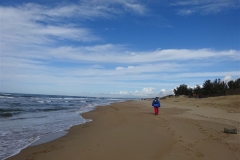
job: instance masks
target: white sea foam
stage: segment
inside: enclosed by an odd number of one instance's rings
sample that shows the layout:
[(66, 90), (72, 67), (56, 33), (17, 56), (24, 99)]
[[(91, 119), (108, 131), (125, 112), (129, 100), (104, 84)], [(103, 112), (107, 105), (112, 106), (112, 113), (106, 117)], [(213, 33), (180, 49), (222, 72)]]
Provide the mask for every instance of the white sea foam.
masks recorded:
[(60, 100), (64, 98), (47, 98), (49, 99), (56, 100)]
[(0, 136), (4, 136), (12, 132), (10, 131), (0, 131)]
[(5, 96), (0, 96), (0, 98), (11, 98), (11, 99), (15, 97)]

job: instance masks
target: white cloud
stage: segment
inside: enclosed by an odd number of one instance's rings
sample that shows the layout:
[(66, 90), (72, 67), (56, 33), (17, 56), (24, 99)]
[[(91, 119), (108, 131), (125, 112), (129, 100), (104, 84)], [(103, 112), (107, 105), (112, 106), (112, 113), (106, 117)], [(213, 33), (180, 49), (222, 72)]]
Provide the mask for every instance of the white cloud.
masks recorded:
[(119, 94), (122, 95), (129, 95), (129, 93), (125, 91), (120, 91)]
[(178, 14), (183, 15), (190, 15), (194, 13), (196, 11), (189, 9), (185, 10), (180, 10), (179, 9)]
[[(133, 13), (142, 15), (146, 13), (148, 9), (147, 8), (145, 5), (141, 4), (139, 0), (95, 0), (91, 1), (84, 1), (86, 2), (92, 6), (110, 6), (107, 8), (109, 8), (116, 12), (120, 13), (124, 11), (128, 11), (133, 12)], [(116, 5), (116, 7), (110, 7), (113, 6)]]
[(139, 91), (139, 90), (134, 91), (133, 94), (133, 95), (138, 96), (147, 96), (145, 95), (151, 96), (154, 92), (155, 88), (149, 87), (147, 88), (143, 88), (143, 89)]
[(193, 77), (223, 77), (227, 75), (230, 75), (235, 77), (240, 76), (240, 71), (236, 71), (232, 70), (234, 71), (222, 72), (207, 72), (191, 73), (181, 73), (174, 76), (175, 77), (190, 77), (188, 78)]
[(44, 9), (40, 9), (34, 10), (36, 7), (29, 10), (20, 8), (4, 7), (0, 7), (1, 12), (0, 16), (1, 26), (1, 43), (7, 48), (12, 45), (17, 46), (23, 48), (27, 46), (38, 45), (49, 45), (55, 43), (59, 40), (70, 39), (76, 41), (95, 41), (99, 39), (99, 38), (91, 33), (88, 29), (81, 27), (76, 27), (70, 24), (64, 23), (60, 25), (56, 23), (48, 24), (49, 20), (48, 16), (43, 15), (45, 11)]
[[(233, 77), (239, 76), (239, 71), (233, 68), (229, 68), (224, 71), (204, 71), (217, 64), (227, 61), (236, 62), (240, 60), (240, 51), (236, 50), (227, 50), (219, 51), (205, 48), (201, 49), (158, 49), (151, 51), (146, 50), (139, 52), (131, 50), (124, 44), (112, 44), (108, 43), (99, 45), (90, 45), (90, 42), (98, 43), (102, 39), (95, 35), (93, 31), (83, 26), (82, 22), (86, 20), (98, 18), (113, 18), (118, 15), (131, 12), (137, 14), (142, 15), (147, 12), (146, 7), (134, 0), (103, 0), (89, 1), (80, 1), (79, 4), (69, 4), (50, 7), (31, 3), (16, 7), (0, 7), (1, 12), (0, 16), (1, 26), (1, 82), (4, 82), (3, 88), (7, 89), (16, 84), (21, 87), (22, 84), (28, 84), (35, 85), (47, 84), (46, 91), (56, 85), (57, 90), (62, 87), (66, 89), (71, 88), (83, 91), (94, 90), (98, 88), (122, 95), (147, 96), (152, 97), (167, 94), (172, 86), (179, 86), (179, 81), (194, 78), (225, 76), (230, 75)], [(68, 45), (72, 42), (82, 44), (77, 47), (73, 45)], [(119, 92), (123, 87), (129, 90)], [(167, 88), (162, 90), (158, 92), (160, 88)], [(120, 6), (120, 10), (115, 8)], [(71, 19), (79, 23), (74, 23)], [(153, 88), (145, 86), (155, 86)], [(121, 9), (126, 8), (126, 10)]]
[(155, 91), (156, 89), (152, 87), (146, 87), (141, 90), (135, 90), (134, 92), (130, 91), (131, 92), (125, 91), (120, 91), (119, 93), (115, 93), (116, 95), (120, 94), (121, 95), (133, 96), (140, 97), (153, 97), (157, 95), (157, 93), (155, 93)]
[(143, 5), (139, 4), (127, 3), (126, 2), (124, 3), (127, 8), (138, 14), (142, 14), (142, 15), (146, 13), (146, 9)]
[(227, 83), (232, 80), (232, 76), (230, 75), (228, 75), (224, 77), (223, 80), (223, 81)]
[(240, 8), (240, 4), (239, 0), (220, 0), (222, 1), (216, 0), (200, 0), (202, 1), (194, 0), (188, 0), (184, 1), (176, 1), (178, 2), (171, 4), (178, 6), (183, 7), (183, 9), (180, 9), (178, 13), (178, 14), (183, 15), (188, 15), (194, 13), (208, 14), (217, 13), (225, 10), (234, 9)]
[(160, 97), (162, 97), (168, 95), (173, 95), (173, 93), (174, 95), (173, 90), (169, 90), (163, 89), (162, 90), (161, 89), (159, 93)]
[(150, 87), (148, 88), (143, 88), (142, 93), (145, 94), (153, 94), (155, 90), (155, 88)]
[(156, 92), (156, 89), (152, 87), (146, 87), (140, 90), (130, 91), (121, 91), (117, 93), (113, 93), (111, 94), (116, 96), (120, 95), (118, 96), (131, 97), (137, 97), (141, 98), (145, 97), (147, 98), (162, 97), (168, 95), (172, 95), (174, 94), (173, 89), (168, 90), (164, 89), (160, 89), (162, 90), (160, 92)]
[(85, 0), (75, 4), (67, 4), (50, 7), (33, 3), (28, 3), (20, 6), (14, 7), (0, 6), (1, 14), (0, 13), (1, 29), (1, 41), (2, 45), (28, 46), (35, 45), (48, 45), (53, 44), (65, 39), (76, 41), (85, 42), (100, 41), (98, 40), (102, 40), (97, 36), (90, 30), (82, 26), (83, 24), (82, 22), (87, 19), (104, 18), (110, 18), (116, 15), (123, 14), (125, 13), (121, 10), (116, 8), (117, 4), (121, 6), (126, 6), (132, 11), (136, 13), (143, 14), (145, 7), (135, 2), (127, 1), (85, 1)]
[[(66, 46), (56, 48), (52, 47), (52, 48), (45, 46), (46, 47), (33, 46), (30, 54), (27, 48), (22, 47), (24, 46), (15, 46), (14, 48), (10, 47), (8, 42), (8, 44), (3, 45), (2, 50), (2, 55), (24, 57), (39, 58), (40, 55), (43, 58), (52, 58), (68, 60), (79, 61), (85, 61), (97, 63), (142, 63), (158, 62), (167, 61), (173, 61), (200, 60), (206, 59), (213, 58), (217, 60), (219, 59), (223, 60), (228, 59), (238, 60), (239, 58), (240, 51), (234, 50), (217, 51), (209, 49), (200, 49), (196, 50), (182, 49), (170, 49), (150, 51), (140, 52), (136, 52), (130, 51), (122, 46), (118, 45), (109, 44), (94, 46), (76, 47)], [(117, 67), (122, 67), (121, 65)]]
[[(108, 49), (104, 48), (103, 50), (99, 49), (98, 51), (91, 50), (93, 51), (88, 50), (88, 52), (85, 47), (75, 48), (67, 47), (69, 48), (62, 47), (58, 49), (52, 51), (51, 53), (54, 54), (58, 53), (59, 58), (61, 56), (68, 59), (82, 60), (100, 62), (108, 62), (129, 63), (154, 62), (167, 61), (184, 60), (197, 59), (218, 58), (226, 57), (231, 58), (235, 58), (240, 52), (235, 50), (220, 51), (216, 51), (209, 49), (190, 50), (186, 49), (174, 49), (158, 50), (151, 52), (138, 52), (130, 53), (133, 51), (122, 51), (122, 47), (121, 49), (116, 46), (115, 47), (115, 48)], [(65, 54), (65, 52), (72, 53), (70, 54)], [(80, 53), (86, 53), (84, 54), (78, 54)], [(106, 59), (105, 56), (109, 56)], [(91, 57), (95, 57), (94, 59)]]
[(117, 67), (116, 70), (123, 70), (125, 68), (121, 67)]
[[(94, 84), (95, 83), (105, 85), (112, 85), (114, 86), (119, 85), (137, 88), (154, 85), (153, 86), (157, 85), (159, 87), (168, 83), (172, 85), (179, 86), (179, 81), (190, 78), (221, 77), (228, 75), (235, 77), (240, 75), (239, 71), (234, 69), (227, 71), (211, 71), (207, 72), (203, 70), (214, 66), (217, 61), (224, 65), (221, 61), (228, 60), (239, 55), (239, 51), (208, 51), (203, 57), (193, 53), (201, 53), (203, 50), (184, 50), (185, 52), (181, 50), (165, 50), (161, 51), (145, 52), (146, 54), (135, 52), (135, 55), (140, 55), (142, 56), (142, 63), (137, 63), (133, 57), (131, 61), (130, 60), (122, 62), (118, 59), (127, 59), (134, 55), (130, 54), (122, 54), (118, 53), (118, 49), (116, 49), (115, 56), (112, 55), (100, 56), (96, 54), (90, 56), (87, 51), (91, 50), (94, 54), (96, 47), (92, 50), (88, 46), (88, 49), (83, 49), (81, 56), (76, 54), (80, 59), (69, 56), (69, 54), (73, 48), (71, 46), (69, 50), (60, 51), (52, 53), (51, 50), (47, 50), (38, 54), (33, 51), (24, 56), (21, 54), (27, 54), (22, 52), (13, 52), (10, 54), (1, 54), (1, 79), (7, 81), (31, 82), (32, 81), (42, 83), (53, 83), (58, 82), (64, 85), (66, 83), (76, 85)], [(153, 57), (157, 57), (160, 52), (165, 59), (148, 58), (150, 53)], [(210, 65), (206, 65), (205, 61), (210, 59), (215, 59), (216, 62)], [(97, 46), (100, 51), (102, 47), (102, 54), (108, 50), (107, 47), (103, 47)], [(164, 81), (162, 80), (169, 81), (162, 84), (155, 82), (158, 81)], [(110, 67), (105, 62), (107, 58), (112, 67)], [(201, 68), (201, 71), (193, 71), (194, 68)], [(138, 93), (147, 93), (147, 89), (143, 90)], [(78, 66), (83, 62), (89, 65)], [(60, 67), (51, 65), (56, 62)], [(201, 61), (196, 61), (191, 64), (191, 61), (201, 59)], [(114, 51), (114, 45), (110, 47)], [(190, 62), (186, 62), (186, 60), (190, 60)], [(182, 55), (186, 58), (181, 58)], [(120, 62), (122, 65), (118, 66)], [(89, 64), (88, 62), (94, 62)], [(61, 77), (61, 81), (60, 81), (59, 77)], [(179, 51), (181, 55), (177, 52)]]
[[(129, 51), (124, 45), (107, 44), (79, 47), (70, 46), (66, 45), (66, 46), (57, 47), (59, 42), (60, 43), (65, 39), (77, 42), (87, 42), (98, 41), (102, 39), (92, 33), (92, 31), (79, 25), (68, 23), (62, 23), (64, 18), (69, 17), (73, 18), (74, 17), (85, 19), (86, 17), (79, 15), (83, 13), (82, 7), (90, 6), (94, 1), (82, 1), (78, 4), (69, 4), (64, 6), (48, 7), (31, 3), (18, 7), (0, 7), (1, 11), (0, 20), (3, 25), (1, 25), (1, 56), (21, 58), (25, 57), (26, 58), (50, 59), (50, 58), (62, 60), (79, 61), (85, 61), (97, 63), (146, 63), (166, 61), (192, 60), (195, 59), (220, 58), (234, 58), (239, 57), (239, 51), (234, 50), (218, 51), (207, 49), (187, 50), (189, 49), (170, 49), (140, 52)], [(112, 2), (105, 0), (104, 2), (96, 1), (100, 6), (94, 5), (93, 7), (100, 8), (104, 4), (119, 4), (123, 5), (130, 4), (139, 4), (135, 1), (118, 0)], [(103, 8), (101, 12), (111, 15), (109, 10)], [(125, 66), (119, 66), (121, 69), (125, 69)], [(99, 13), (95, 15), (100, 17), (102, 16)], [(87, 9), (94, 12), (94, 9)], [(92, 17), (94, 17), (94, 15), (88, 14)], [(133, 68), (126, 68), (128, 69), (135, 69)]]

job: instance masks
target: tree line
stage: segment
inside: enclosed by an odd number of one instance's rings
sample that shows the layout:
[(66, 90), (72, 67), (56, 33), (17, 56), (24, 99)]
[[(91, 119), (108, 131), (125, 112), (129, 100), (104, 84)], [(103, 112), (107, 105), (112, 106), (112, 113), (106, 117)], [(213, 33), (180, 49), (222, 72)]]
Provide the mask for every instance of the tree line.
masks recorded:
[(177, 95), (194, 95), (192, 94), (201, 95), (210, 95), (221, 94), (225, 94), (227, 89), (235, 89), (240, 88), (240, 78), (239, 78), (235, 80), (232, 80), (226, 83), (227, 82), (222, 81), (219, 79), (215, 79), (214, 81), (208, 80), (207, 80), (203, 83), (202, 88), (200, 85), (196, 85), (195, 89), (187, 86), (188, 85), (182, 84), (174, 90), (174, 94)]

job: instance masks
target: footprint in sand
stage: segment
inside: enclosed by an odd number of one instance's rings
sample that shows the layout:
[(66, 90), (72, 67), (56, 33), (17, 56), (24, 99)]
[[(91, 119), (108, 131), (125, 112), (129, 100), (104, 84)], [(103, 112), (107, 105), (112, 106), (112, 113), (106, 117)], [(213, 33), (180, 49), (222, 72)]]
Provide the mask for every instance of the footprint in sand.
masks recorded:
[(192, 151), (188, 148), (184, 148), (184, 151)]
[(185, 142), (181, 139), (184, 137), (180, 136), (179, 137), (178, 141), (181, 142)]
[(169, 127), (165, 130), (168, 132), (171, 132), (171, 127)]
[(199, 152), (198, 152), (196, 153), (195, 153), (197, 157), (201, 158), (205, 156), (201, 153)]
[(193, 147), (195, 146), (191, 143), (189, 143), (188, 145), (189, 147)]

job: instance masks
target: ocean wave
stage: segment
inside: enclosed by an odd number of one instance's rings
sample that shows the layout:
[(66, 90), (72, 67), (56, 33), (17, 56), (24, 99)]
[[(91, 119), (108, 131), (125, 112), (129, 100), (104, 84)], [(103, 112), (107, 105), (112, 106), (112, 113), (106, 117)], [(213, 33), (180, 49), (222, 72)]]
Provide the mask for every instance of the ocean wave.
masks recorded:
[(47, 116), (38, 116), (34, 117), (28, 117), (30, 118), (25, 117), (11, 118), (11, 120), (17, 120), (30, 119), (34, 119), (41, 118), (39, 119), (43, 118), (47, 118)]
[(68, 100), (79, 99), (77, 98), (64, 98), (62, 99)]
[(9, 110), (5, 109), (4, 111), (4, 109), (0, 109), (0, 117), (5, 117), (3, 118), (11, 117), (20, 113), (22, 112), (19, 110)]
[(0, 113), (0, 117), (12, 117), (13, 115), (13, 113), (5, 112), (7, 113)]
[(18, 112), (16, 113), (23, 111), (22, 109), (16, 108), (13, 109), (7, 108), (8, 109), (0, 108), (0, 113), (9, 112)]
[(11, 103), (11, 106), (20, 106), (22, 104), (19, 102), (14, 102), (16, 103)]
[(47, 99), (57, 100), (62, 99), (64, 98), (49, 98)]
[(72, 108), (62, 107), (55, 107), (53, 108), (45, 108), (27, 109), (27, 108), (23, 110), (18, 108), (14, 108), (10, 109), (0, 108), (0, 116), (3, 117), (10, 117), (17, 114), (23, 113), (27, 113), (31, 112), (29, 113), (44, 112), (49, 112), (54, 111), (67, 110)]
[(5, 96), (0, 96), (0, 98), (6, 98), (11, 99), (15, 97)]
[(41, 111), (47, 112), (52, 111), (66, 110), (69, 108), (59, 107), (61, 108), (50, 108), (42, 109)]

